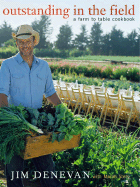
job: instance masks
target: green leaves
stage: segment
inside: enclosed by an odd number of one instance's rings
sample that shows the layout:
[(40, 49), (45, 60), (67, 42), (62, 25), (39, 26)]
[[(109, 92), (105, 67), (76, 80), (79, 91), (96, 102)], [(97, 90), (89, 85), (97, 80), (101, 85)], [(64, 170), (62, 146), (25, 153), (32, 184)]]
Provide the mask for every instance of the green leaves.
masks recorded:
[[(68, 171), (90, 171), (90, 178), (81, 179), (81, 183), (79, 183), (79, 180), (73, 178), (64, 180), (63, 184), (67, 186), (77, 186), (81, 187), (100, 186), (115, 186), (119, 187), (119, 186), (126, 186), (126, 183), (122, 185), (122, 181), (128, 181), (128, 186), (139, 186), (139, 173), (140, 169), (139, 148), (138, 139), (136, 139), (136, 136), (131, 136), (125, 135), (119, 131), (119, 136), (110, 130), (106, 132), (99, 130), (98, 126), (99, 124), (97, 119), (86, 119), (87, 127), (82, 131), (81, 135), (80, 146), (66, 151), (59, 152), (54, 154), (54, 157), (56, 161), (56, 170), (63, 171), (67, 170)], [(124, 157), (125, 153), (128, 153), (128, 157)], [(121, 148), (121, 154), (119, 151)], [(127, 152), (129, 149), (129, 153)]]
[(63, 126), (59, 126), (61, 127), (57, 128), (57, 131), (60, 132), (66, 132), (67, 131), (67, 127)]
[[(23, 150), (25, 147), (25, 139), (27, 135), (30, 135), (29, 131), (34, 131), (32, 132), (38, 133), (39, 131), (39, 129), (35, 126), (26, 121), (26, 120), (23, 115), (25, 111), (24, 112), (22, 111), (26, 109), (22, 106), (13, 106), (13, 105), (10, 107), (6, 107), (0, 108), (0, 132), (1, 136), (0, 137), (0, 158), (3, 158), (5, 161), (5, 163), (9, 163), (13, 155), (19, 155), (22, 149)], [(6, 158), (5, 156), (6, 154)]]
[(65, 133), (62, 133), (62, 132), (58, 134), (58, 142), (62, 141), (64, 139), (65, 135)]
[(78, 166), (83, 164), (84, 155), (80, 154), (79, 160), (78, 158), (73, 164), (75, 165), (79, 165)]
[(55, 120), (55, 118), (51, 115), (53, 114), (48, 113), (47, 118), (48, 116), (48, 125), (53, 125)]
[(63, 104), (58, 105), (55, 107), (56, 109), (55, 117), (57, 118), (56, 123), (60, 122), (59, 123), (59, 127), (55, 129), (57, 130), (55, 131), (64, 132), (67, 134), (65, 136), (65, 140), (69, 140), (70, 141), (73, 136), (73, 135), (77, 135), (81, 133), (81, 131), (85, 128), (86, 124), (86, 122), (80, 117), (82, 116), (74, 116), (74, 114), (70, 111), (72, 110), (68, 109), (66, 104), (65, 103), (61, 103)]
[(73, 137), (73, 135), (67, 134), (65, 136), (65, 140), (66, 140), (70, 141)]
[(31, 125), (32, 123), (35, 127), (37, 124), (37, 120), (34, 118), (31, 119)]
[(44, 126), (44, 124), (47, 120), (47, 114), (45, 112), (41, 112), (39, 116), (37, 122), (37, 126), (40, 128), (44, 128), (42, 127), (46, 128), (48, 128)]
[(52, 144), (56, 139), (57, 141), (57, 135), (54, 131), (52, 134)]
[[(60, 141), (65, 138), (65, 140), (72, 140), (70, 139), (74, 136), (72, 135), (77, 135), (81, 133), (81, 132), (86, 126), (86, 121), (80, 116), (74, 116), (73, 112), (71, 112), (71, 110), (66, 107), (68, 106), (64, 103), (55, 106), (55, 114), (47, 113), (46, 122), (47, 120), (47, 125), (42, 127), (46, 128), (50, 132), (60, 132), (60, 136), (59, 134), (58, 137), (59, 141)], [(53, 142), (55, 139), (54, 134), (53, 136)], [(61, 135), (62, 132), (63, 135)], [(40, 117), (39, 118), (40, 120)]]
[(81, 133), (81, 131), (77, 128), (79, 127), (72, 129), (71, 130), (69, 134), (72, 135), (77, 135)]
[[(0, 140), (0, 157), (4, 158), (5, 154), (8, 156), (5, 159), (6, 163), (10, 162), (10, 160), (14, 154), (20, 154), (21, 150), (25, 149), (25, 141), (26, 135), (30, 134), (29, 131), (32, 131), (36, 133), (41, 133), (38, 127), (45, 128), (46, 128), (48, 132), (52, 132), (52, 134), (51, 141), (54, 142), (56, 140), (60, 142), (64, 139), (70, 141), (73, 137), (73, 135), (77, 135), (81, 133), (81, 131), (85, 128), (86, 124), (86, 122), (79, 116), (74, 116), (70, 109), (68, 109), (66, 104), (62, 103), (62, 104), (56, 106), (55, 109), (55, 113), (51, 112), (49, 109), (47, 114), (42, 108), (42, 112), (39, 112), (39, 110), (25, 107), (21, 106), (23, 105), (17, 106), (11, 105), (10, 107), (6, 107), (0, 108), (0, 135), (1, 133)], [(55, 133), (57, 132), (61, 132), (59, 134)]]
[(26, 107), (26, 109), (30, 114), (31, 119), (34, 118), (37, 120), (39, 116), (40, 113), (39, 112), (37, 109), (30, 108)]

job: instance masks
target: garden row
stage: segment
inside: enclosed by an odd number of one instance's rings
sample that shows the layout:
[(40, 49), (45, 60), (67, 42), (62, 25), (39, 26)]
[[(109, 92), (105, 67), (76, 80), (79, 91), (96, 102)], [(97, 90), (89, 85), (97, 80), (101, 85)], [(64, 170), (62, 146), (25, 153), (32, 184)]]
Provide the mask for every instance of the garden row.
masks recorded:
[(86, 77), (94, 77), (112, 79), (120, 79), (121, 77), (122, 76), (126, 78), (127, 80), (139, 82), (140, 78), (140, 66), (136, 65), (130, 65), (126, 66), (122, 65), (114, 66), (116, 65), (98, 65), (100, 64), (94, 65), (90, 65), (84, 66), (86, 65), (80, 65), (77, 63), (72, 63), (66, 62), (60, 61), (62, 62), (50, 63), (49, 63), (52, 73), (57, 72), (55, 71), (67, 74), (72, 74), (76, 73), (78, 75), (82, 74)]
[(115, 92), (116, 92), (120, 89), (129, 89), (131, 85), (132, 90), (136, 91), (140, 91), (140, 83), (131, 82), (126, 80), (127, 79), (122, 77), (124, 76), (121, 76), (120, 80), (112, 80), (96, 78), (89, 78), (82, 76), (84, 75), (77, 76), (76, 74), (74, 75), (68, 75), (60, 74), (60, 73), (56, 75), (54, 72), (52, 75), (53, 79), (58, 80), (61, 78), (62, 81), (69, 82), (76, 82), (77, 79), (78, 81), (78, 83), (81, 84), (89, 85), (102, 86), (103, 82), (104, 84), (104, 86), (108, 88), (109, 87), (115, 88)]
[[(108, 81), (107, 79), (107, 84), (110, 84), (110, 86), (114, 85), (115, 81), (114, 79), (124, 80), (124, 81), (128, 80), (138, 82), (140, 82), (140, 66), (129, 65), (127, 66), (120, 65), (120, 66), (109, 65), (107, 66), (103, 65), (85, 66), (79, 65), (75, 63), (57, 62), (55, 63), (49, 63), (52, 73), (54, 73), (54, 75), (58, 76), (58, 73), (66, 75), (62, 78), (67, 79), (74, 79), (75, 76), (79, 81), (79, 83), (81, 83), (81, 79), (83, 76), (83, 80), (87, 85), (87, 81), (92, 85), (94, 81), (94, 77), (98, 78), (109, 79)], [(126, 87), (128, 85), (122, 85)]]
[[(126, 65), (128, 66), (123, 65), (119, 65), (103, 64), (87, 64), (86, 66), (86, 62), (83, 66), (81, 63), (71, 62), (62, 61), (58, 62), (49, 62), (49, 63), (52, 73), (57, 73), (74, 74), (76, 73), (78, 75), (83, 74), (83, 76), (88, 77), (93, 77), (111, 79), (120, 79), (121, 77), (122, 76), (126, 78), (128, 80), (138, 82), (140, 81), (140, 65)], [(5, 53), (10, 55), (8, 56), (12, 56), (11, 52), (7, 50), (9, 50), (9, 48), (6, 48), (7, 52)], [(14, 47), (13, 49), (15, 54), (17, 52)], [(7, 58), (4, 56), (2, 57), (0, 56), (2, 58)], [(1, 54), (1, 48), (0, 50), (0, 54)], [(12, 47), (11, 48), (12, 50)]]

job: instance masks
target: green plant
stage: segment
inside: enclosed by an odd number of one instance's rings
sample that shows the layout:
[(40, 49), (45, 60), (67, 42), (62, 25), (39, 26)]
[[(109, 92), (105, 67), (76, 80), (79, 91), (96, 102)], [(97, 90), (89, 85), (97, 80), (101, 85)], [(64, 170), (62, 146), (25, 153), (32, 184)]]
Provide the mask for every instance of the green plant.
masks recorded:
[[(99, 131), (99, 126), (100, 126), (98, 117), (94, 119), (90, 118), (86, 120), (87, 126), (82, 133), (81, 137), (80, 146), (76, 148), (69, 150), (57, 153), (54, 154), (54, 159), (56, 162), (56, 171), (68, 171), (79, 172), (81, 178), (75, 178), (74, 173), (70, 179), (67, 175), (66, 178), (61, 180), (63, 186), (76, 186), (83, 187), (87, 186), (91, 187), (94, 185), (95, 187), (102, 186), (115, 186), (120, 187), (125, 186), (124, 179), (128, 180), (128, 187), (138, 185), (139, 173), (140, 166), (138, 164), (140, 160), (138, 156), (139, 154), (139, 145), (140, 141), (135, 139), (135, 138), (139, 131), (139, 129), (133, 134), (125, 135), (123, 131), (119, 130), (118, 129), (117, 133), (113, 132), (111, 127), (109, 131)], [(82, 171), (89, 171), (89, 178), (82, 178)]]
[[(40, 113), (41, 115), (41, 123), (40, 120), (40, 116), (38, 120), (38, 125), (39, 127), (47, 129), (48, 132), (52, 132), (52, 136), (50, 140), (53, 142), (56, 140), (60, 141), (59, 142), (65, 138), (65, 140), (71, 140), (72, 137), (73, 139), (73, 135), (77, 135), (81, 133), (81, 132), (86, 126), (86, 124), (84, 120), (79, 116), (74, 116), (70, 109), (68, 109), (66, 104), (64, 103), (57, 105), (51, 112), (51, 110), (47, 112), (45, 110), (46, 106), (44, 106), (44, 111)], [(42, 118), (44, 118), (44, 122), (43, 123)], [(58, 132), (59, 132), (59, 134), (55, 133)], [(45, 113), (45, 117), (44, 115)]]
[(0, 58), (4, 58), (2, 59), (7, 58), (8, 58), (14, 55), (18, 52), (18, 49), (16, 47), (10, 46), (5, 48), (3, 47), (4, 48), (0, 48)]
[(38, 133), (38, 128), (27, 122), (25, 118), (26, 114), (26, 112), (22, 106), (16, 106), (12, 105), (9, 107), (4, 107), (0, 108), (0, 135), (1, 133), (0, 140), (0, 158), (3, 159), (4, 159), (5, 163), (9, 163), (11, 159), (15, 154), (19, 155), (22, 150), (24, 150), (25, 146), (25, 139), (27, 135), (31, 135), (30, 131), (32, 131)]
[(6, 187), (6, 183), (1, 180), (0, 181), (0, 187)]
[(82, 65), (78, 63), (75, 63), (73, 64), (69, 62), (59, 61), (61, 62), (57, 62), (54, 64), (50, 63), (50, 67), (53, 73), (57, 67), (58, 72), (64, 73), (66, 74), (71, 72), (71, 74), (72, 74), (76, 73), (77, 75), (82, 74), (86, 77), (96, 77), (112, 79), (118, 79), (120, 80), (123, 75), (124, 78), (125, 76), (127, 80), (135, 81), (139, 82), (140, 76), (140, 69), (138, 65), (137, 67), (130, 65), (132, 66), (117, 65), (119, 66), (109, 65), (104, 65), (92, 64), (92, 65), (87, 63), (87, 65)]
[(69, 82), (75, 82), (77, 79), (79, 84), (83, 84), (90, 85), (101, 86), (104, 81), (104, 86), (106, 87), (110, 87), (115, 88), (115, 92), (117, 92), (119, 88), (120, 89), (127, 89), (131, 86), (134, 91), (140, 91), (140, 83), (134, 82), (126, 81), (126, 78), (121, 78), (121, 80), (112, 80), (96, 78), (89, 77), (91, 78), (85, 77), (82, 73), (82, 77), (80, 73), (79, 77), (75, 72), (73, 76), (73, 74), (63, 75), (59, 73), (57, 76), (53, 74), (52, 75), (53, 79), (58, 80), (59, 80), (61, 77), (62, 81)]

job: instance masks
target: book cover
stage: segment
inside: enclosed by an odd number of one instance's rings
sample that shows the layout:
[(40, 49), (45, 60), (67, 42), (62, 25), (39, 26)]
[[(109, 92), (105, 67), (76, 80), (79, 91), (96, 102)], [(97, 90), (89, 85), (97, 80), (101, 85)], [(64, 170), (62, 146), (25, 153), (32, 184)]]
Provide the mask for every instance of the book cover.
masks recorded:
[[(139, 56), (139, 52), (138, 35), (140, 22), (139, 17), (139, 0), (134, 1), (130, 0), (117, 1), (115, 0), (106, 1), (102, 0), (95, 1), (89, 0), (85, 1), (75, 0), (68, 1), (60, 0), (61, 1), (53, 0), (48, 1), (42, 0), (39, 1), (35, 0), (28, 1), (28, 0), (21, 1), (13, 0), (0, 0), (0, 43), (1, 47), (5, 46), (5, 42), (11, 39), (9, 33), (10, 31), (17, 32), (17, 28), (21, 25), (26, 24), (32, 25), (34, 29), (40, 33), (40, 42), (35, 50), (36, 56), (43, 57), (47, 57), (47, 61), (51, 64), (52, 58), (57, 58), (54, 60), (62, 60), (58, 58), (67, 58), (69, 53), (73, 57), (88, 55), (90, 54), (98, 56), (101, 55), (105, 57), (100, 60), (100, 57), (94, 60), (98, 64), (102, 61), (110, 62), (113, 64), (118, 64), (125, 65), (126, 61), (121, 58), (114, 60), (113, 56)], [(85, 152), (82, 150), (80, 154), (78, 149), (68, 151), (63, 154), (54, 155), (54, 160), (56, 164), (57, 178), (60, 179), (65, 187), (74, 186), (84, 187), (86, 186), (100, 186), (103, 184), (105, 187), (105, 182), (101, 180), (102, 176), (95, 173), (93, 168), (95, 167), (97, 172), (98, 169), (91, 160), (91, 165), (89, 168), (89, 164), (90, 155), (96, 154), (90, 149), (90, 145), (85, 141), (82, 145), (81, 149), (85, 148), (84, 143), (89, 147)], [(34, 184), (34, 187), (41, 186), (37, 179), (39, 178), (39, 173), (35, 172), (35, 182), (28, 181), (29, 185)], [(139, 71), (138, 76), (133, 78), (132, 82), (139, 83)], [(7, 58), (0, 50), (0, 58), (3, 59)], [(80, 37), (82, 37), (82, 32), (85, 33), (85, 40), (80, 41)], [(9, 54), (14, 55), (17, 51), (13, 52), (11, 47)], [(137, 65), (139, 64), (133, 60), (126, 63), (133, 63)], [(27, 163), (27, 166), (34, 168), (31, 163)], [(121, 80), (127, 81), (126, 80), (123, 74)], [(130, 42), (126, 42), (126, 38), (128, 38)], [(25, 177), (25, 183), (27, 186), (26, 176)], [(47, 18), (41, 17), (45, 14)], [(112, 39), (112, 44), (108, 43)], [(137, 44), (131, 42), (135, 40)], [(2, 30), (5, 29), (5, 35)], [(138, 103), (137, 101), (137, 108), (139, 108)], [(2, 167), (0, 171), (4, 171)], [(113, 39), (114, 35), (118, 37), (114, 38)], [(75, 63), (76, 59), (72, 62)], [(87, 47), (88, 44), (91, 47)], [(85, 64), (85, 61), (81, 62)], [(75, 157), (75, 160), (71, 157)], [(62, 168), (59, 168), (60, 164)], [(87, 155), (89, 156), (87, 160)], [(1, 178), (0, 181), (4, 179)], [(98, 154), (97, 159), (98, 161)]]

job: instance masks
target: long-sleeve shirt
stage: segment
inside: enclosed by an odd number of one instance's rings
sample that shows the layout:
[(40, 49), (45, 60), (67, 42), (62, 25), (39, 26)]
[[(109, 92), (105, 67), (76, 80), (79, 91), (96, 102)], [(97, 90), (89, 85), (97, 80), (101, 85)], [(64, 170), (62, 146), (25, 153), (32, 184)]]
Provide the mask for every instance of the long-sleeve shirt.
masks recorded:
[(52, 95), (56, 92), (54, 87), (50, 68), (47, 62), (34, 56), (33, 59), (32, 68), (30, 69), (28, 64), (24, 61), (19, 52), (18, 54), (14, 56), (3, 61), (0, 71), (0, 93), (2, 93), (8, 96), (8, 103), (17, 106), (20, 104), (24, 106), (25, 107), (29, 107), (37, 109), (37, 108), (41, 108), (42, 104), (43, 95), (44, 93), (46, 97), (48, 97)]

